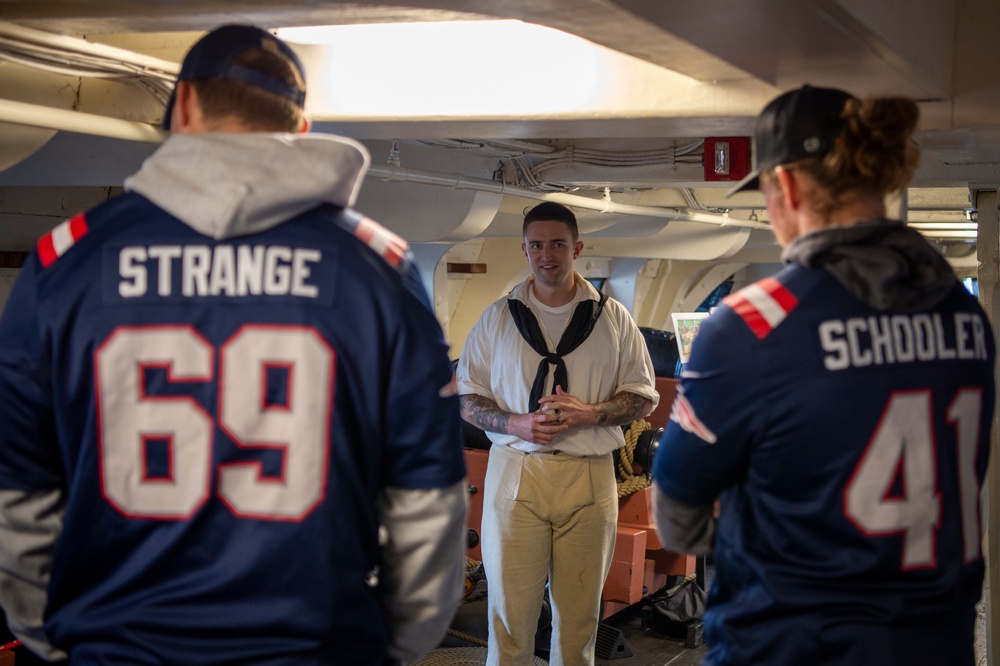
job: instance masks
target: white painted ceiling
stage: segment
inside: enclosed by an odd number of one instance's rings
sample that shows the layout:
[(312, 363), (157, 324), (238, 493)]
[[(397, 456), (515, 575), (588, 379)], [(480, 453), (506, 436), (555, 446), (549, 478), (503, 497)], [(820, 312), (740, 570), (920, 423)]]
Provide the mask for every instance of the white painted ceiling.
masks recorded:
[[(62, 74), (26, 62), (22, 42), (34, 31), (64, 36), (175, 63), (202, 32), (225, 22), (250, 22), (266, 28), (509, 19), (554, 28), (604, 47), (601, 71), (590, 61), (565, 61), (549, 69), (539, 57), (545, 36), (504, 43), (464, 44), (446, 57), (412, 70), (425, 49), (377, 40), (341, 55), (340, 66), (367, 73), (389, 91), (401, 90), (397, 109), (391, 104), (372, 113), (315, 113), (315, 130), (346, 134), (368, 144), (375, 168), (365, 184), (359, 207), (417, 242), (455, 242), (482, 235), (517, 235), (520, 211), (541, 197), (561, 193), (595, 204), (577, 208), (586, 235), (608, 255), (707, 259), (737, 252), (775, 254), (767, 227), (751, 232), (747, 227), (767, 222), (762, 199), (755, 193), (724, 199), (729, 183), (706, 183), (700, 163), (700, 141), (707, 137), (749, 136), (757, 111), (779, 92), (805, 83), (842, 87), (860, 96), (901, 94), (920, 101), (922, 164), (904, 202), (911, 220), (959, 224), (975, 217), (973, 192), (1000, 186), (1000, 42), (993, 33), (1000, 22), (1000, 4), (994, 0), (399, 0), (394, 3), (297, 1), (0, 0), (0, 250), (27, 250), (40, 233), (68, 215), (109, 195), (156, 146), (155, 141), (108, 138), (115, 133), (88, 121), (95, 117), (127, 121), (151, 137), (162, 113), (162, 95), (121, 79), (80, 76), (76, 59)], [(437, 99), (446, 90), (490, 89), (495, 85), (496, 111), (469, 115), (450, 107), (407, 113), (408, 101)], [(544, 111), (532, 106), (535, 87), (547, 83), (570, 90), (595, 85), (603, 91), (582, 107)], [(968, 254), (972, 243), (938, 239), (951, 255)], [(331, 92), (341, 92), (335, 79), (322, 79)], [(373, 69), (387, 58), (400, 66)]]

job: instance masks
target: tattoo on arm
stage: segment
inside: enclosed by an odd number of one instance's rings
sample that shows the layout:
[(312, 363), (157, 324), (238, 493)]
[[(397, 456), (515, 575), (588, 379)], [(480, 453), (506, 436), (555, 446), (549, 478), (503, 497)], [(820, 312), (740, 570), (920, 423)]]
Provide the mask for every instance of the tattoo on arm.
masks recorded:
[(616, 426), (626, 425), (645, 416), (649, 411), (651, 404), (650, 400), (637, 394), (626, 391), (622, 391), (615, 395), (612, 399), (602, 403), (595, 404), (593, 407), (599, 426)]
[(477, 394), (460, 395), (460, 402), (461, 416), (468, 422), (485, 431), (507, 434), (508, 423), (511, 414), (499, 408), (494, 400)]

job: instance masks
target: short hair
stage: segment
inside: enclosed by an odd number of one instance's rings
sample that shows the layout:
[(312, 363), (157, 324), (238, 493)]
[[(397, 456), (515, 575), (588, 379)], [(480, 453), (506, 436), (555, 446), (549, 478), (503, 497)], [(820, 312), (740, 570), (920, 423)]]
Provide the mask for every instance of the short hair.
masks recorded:
[(566, 206), (553, 202), (543, 202), (530, 209), (525, 215), (522, 227), (522, 237), (526, 232), (528, 227), (531, 223), (539, 221), (555, 221), (564, 223), (569, 228), (572, 237), (574, 241), (578, 240), (579, 236), (578, 226), (576, 218), (573, 212)]
[[(210, 78), (193, 80), (189, 83), (196, 89), (202, 111), (208, 123), (233, 116), (253, 130), (273, 132), (294, 132), (300, 129), (304, 116), (303, 110), (293, 101), (255, 86), (232, 79)], [(233, 58), (234, 63), (304, 90), (305, 84), (296, 66), (280, 53), (262, 48), (250, 48)]]

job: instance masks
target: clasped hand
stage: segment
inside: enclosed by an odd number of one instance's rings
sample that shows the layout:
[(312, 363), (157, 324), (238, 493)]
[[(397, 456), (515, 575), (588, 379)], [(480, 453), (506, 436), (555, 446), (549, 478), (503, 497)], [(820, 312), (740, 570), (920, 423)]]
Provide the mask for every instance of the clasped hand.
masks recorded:
[(539, 400), (539, 409), (535, 412), (511, 416), (511, 432), (525, 441), (543, 445), (550, 445), (557, 436), (570, 428), (589, 424), (587, 418), (590, 414), (589, 406), (572, 395), (565, 392), (557, 385), (555, 394), (544, 396)]

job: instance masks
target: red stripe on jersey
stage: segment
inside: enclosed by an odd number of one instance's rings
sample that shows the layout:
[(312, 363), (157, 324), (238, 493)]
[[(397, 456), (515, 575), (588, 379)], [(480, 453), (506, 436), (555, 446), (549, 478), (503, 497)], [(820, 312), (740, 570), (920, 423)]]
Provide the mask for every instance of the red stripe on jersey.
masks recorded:
[(717, 440), (717, 436), (699, 419), (695, 412), (693, 407), (683, 394), (678, 394), (675, 399), (671, 410), (670, 419), (678, 423), (683, 430), (693, 434), (704, 441), (710, 444), (714, 444)]
[(81, 213), (70, 219), (66, 220), (38, 240), (36, 247), (38, 256), (44, 268), (48, 268), (62, 255), (89, 231), (84, 215)]
[(37, 243), (36, 249), (39, 259), (44, 268), (48, 268), (58, 257), (56, 253), (52, 242), (51, 233), (41, 236)]
[(763, 339), (778, 326), (797, 305), (797, 299), (776, 278), (768, 277), (725, 298), (723, 302), (730, 307), (743, 319), (758, 338)]
[(355, 235), (375, 251), (394, 267), (398, 267), (405, 256), (408, 248), (406, 241), (370, 218), (363, 217), (356, 226)]
[(726, 301), (747, 324), (759, 339), (763, 339), (772, 329), (757, 309), (748, 301), (744, 299), (731, 303)]

